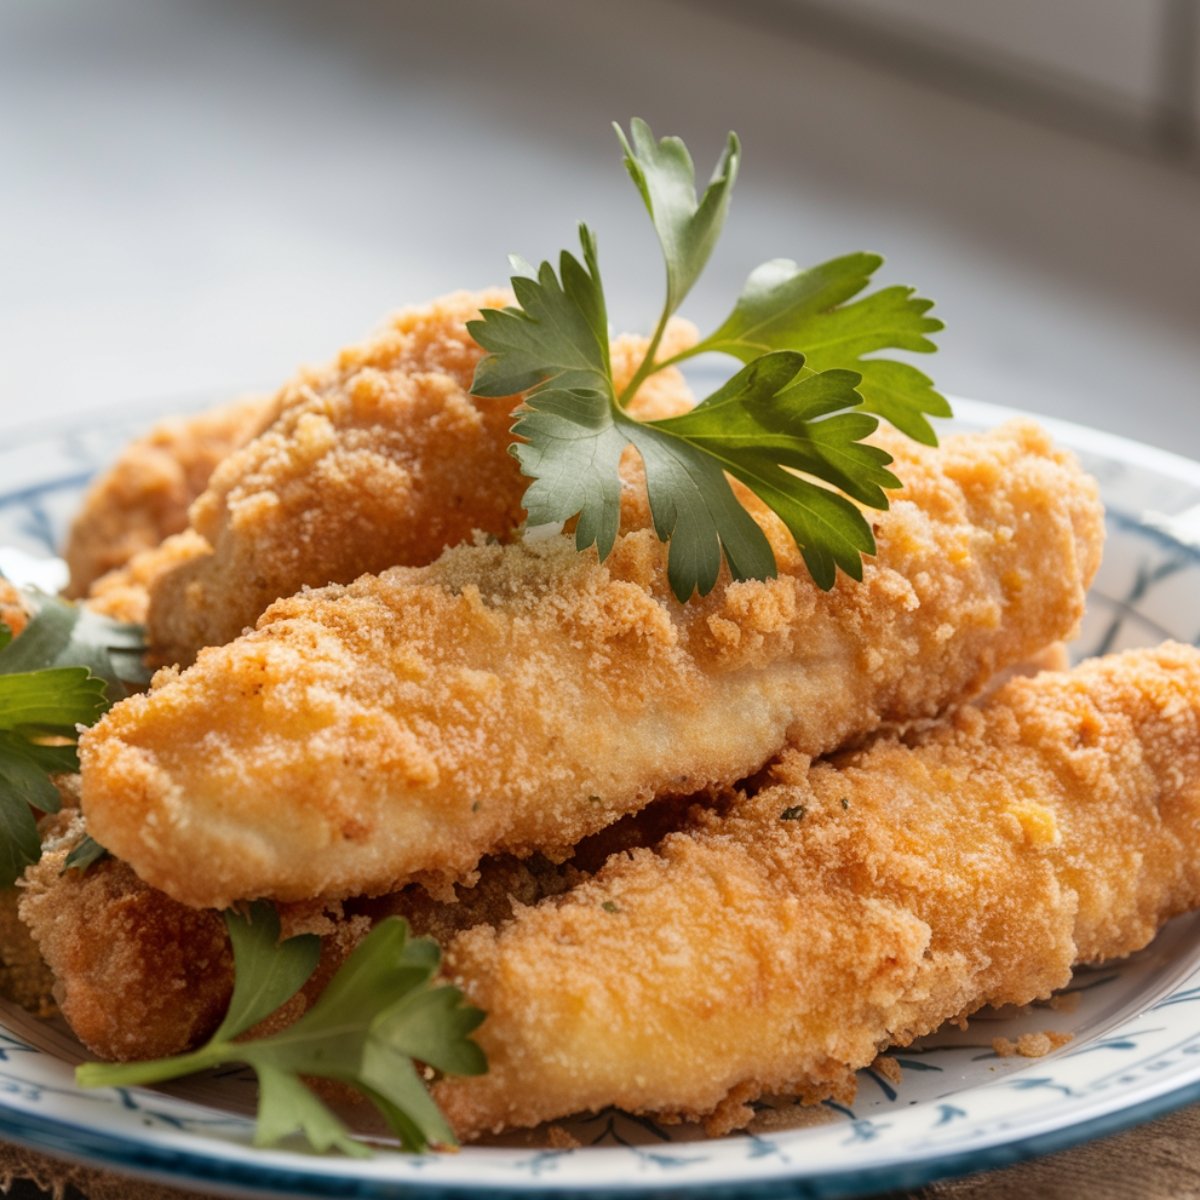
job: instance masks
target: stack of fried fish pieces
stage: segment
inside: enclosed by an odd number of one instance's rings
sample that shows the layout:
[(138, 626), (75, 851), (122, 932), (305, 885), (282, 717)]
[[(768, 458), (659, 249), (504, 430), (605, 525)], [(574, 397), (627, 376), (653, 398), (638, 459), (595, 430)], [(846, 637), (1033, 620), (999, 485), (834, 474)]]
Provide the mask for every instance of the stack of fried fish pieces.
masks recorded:
[[(438, 1080), (434, 1095), (463, 1139), (609, 1105), (738, 1129), (761, 1093), (844, 1098), (876, 1054), (989, 1004), (1026, 1004), (1065, 984), (1074, 965), (1126, 954), (1146, 944), (1164, 920), (1200, 902), (1200, 654), (1177, 644), (1024, 675), (1076, 631), (1101, 551), (1104, 518), (1094, 483), (1031, 422), (946, 438), (938, 449), (879, 434), (905, 487), (874, 520), (878, 549), (862, 578), (819, 591), (782, 526), (751, 494), (740, 495), (774, 547), (778, 578), (719, 585), (685, 606), (672, 597), (636, 457), (622, 463), (621, 536), (603, 565), (564, 535), (522, 537), (522, 478), (506, 447), (516, 398), (483, 401), (469, 392), (479, 354), (465, 323), (505, 294), (455, 295), (400, 316), (325, 367), (301, 372), (273, 397), (243, 402), (137, 442), (91, 491), (68, 548), (74, 593), (107, 614), (144, 622), (159, 671), (149, 691), (118, 704), (81, 742), (80, 809), (47, 822), (45, 854), (23, 882), (20, 912), (50, 970), (62, 1012), (91, 1051), (113, 1060), (167, 1055), (201, 1042), (222, 1018), (233, 966), (220, 909), (256, 896), (277, 902), (284, 931), (322, 935), (322, 965), (282, 1018), (295, 1019), (377, 919), (396, 912), (443, 943), (445, 971), (488, 1016), (477, 1034), (491, 1065), (486, 1076)], [(692, 403), (681, 375), (655, 374), (634, 401), (642, 415), (671, 415)], [(113, 855), (82, 873), (61, 868), (85, 827)], [(645, 344), (627, 336), (612, 345), (618, 383), (631, 375)], [(692, 331), (680, 322), (667, 335), (684, 346)]]

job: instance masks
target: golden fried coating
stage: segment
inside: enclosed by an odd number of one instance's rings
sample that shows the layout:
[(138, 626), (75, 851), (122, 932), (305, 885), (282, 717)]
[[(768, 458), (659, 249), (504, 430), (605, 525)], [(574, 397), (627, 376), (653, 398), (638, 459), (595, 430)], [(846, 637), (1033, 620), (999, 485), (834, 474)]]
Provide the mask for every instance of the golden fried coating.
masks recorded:
[(216, 465), (271, 418), (270, 397), (244, 398), (203, 414), (165, 421), (129, 445), (89, 489), (68, 534), (64, 555), (71, 573), (67, 596), (82, 598), (98, 578), (128, 562), (136, 553), (157, 546), (163, 539), (186, 528), (188, 506), (204, 490)]
[[(164, 898), (140, 882), (127, 866), (110, 857), (83, 873), (64, 870), (65, 858), (82, 833), (74, 826), (47, 842), (41, 860), (25, 872), (20, 913), (56, 980), (55, 995), (66, 1018), (85, 1045), (108, 1058), (156, 1057), (202, 1039), (216, 1028), (224, 1014), (231, 990), (232, 958), (220, 914), (163, 903)], [(122, 1014), (113, 1030), (112, 1012)]]
[(92, 584), (85, 603), (89, 609), (118, 621), (142, 624), (147, 620), (150, 592), (159, 578), (211, 553), (208, 543), (191, 529), (167, 537), (158, 545), (138, 552), (126, 563), (106, 573)]
[(51, 1017), (58, 1009), (52, 997), (55, 979), (25, 924), (20, 920), (18, 906), (22, 893), (14, 886), (0, 889), (0, 995), (40, 1017)]
[[(21, 887), (0, 890), (0, 994), (38, 1016), (49, 1017), (59, 1011), (55, 996), (62, 998), (62, 1010), (77, 1037), (100, 1059), (127, 1060), (181, 1053), (204, 1042), (222, 1018), (233, 986), (233, 967), (223, 924), (216, 911), (198, 912), (143, 884), (125, 864), (107, 858), (84, 874), (64, 868), (67, 855), (83, 832), (76, 809), (67, 809), (47, 821), (46, 856), (28, 872)], [(657, 844), (666, 830), (683, 823), (679, 807), (663, 805), (625, 819), (585, 842), (571, 863), (553, 864), (544, 859), (493, 859), (482, 865), (478, 882), (472, 888), (457, 888), (452, 902), (435, 901), (418, 886), (351, 906), (302, 904), (280, 906), (281, 936), (312, 932), (323, 939), (317, 970), (296, 997), (251, 1031), (263, 1037), (296, 1021), (321, 993), (336, 970), (375, 922), (391, 914), (405, 917), (416, 935), (429, 935), (444, 944), (461, 931), (484, 923), (496, 925), (511, 918), (517, 907), (560, 894), (586, 877), (579, 860), (600, 863), (619, 847)], [(63, 779), (65, 803), (78, 802), (69, 779)]]
[[(25, 961), (25, 975), (33, 981), (37, 950), (44, 961), (40, 978), (53, 978), (53, 993), (74, 1033), (92, 1053), (116, 1061), (169, 1055), (200, 1044), (214, 1031), (225, 1014), (233, 984), (233, 960), (224, 922), (219, 912), (186, 907), (142, 883), (125, 863), (105, 857), (85, 872), (64, 869), (66, 857), (84, 832), (76, 814), (59, 820), (39, 862), (27, 870), (20, 888), (21, 932), (33, 951)], [(322, 991), (340, 964), (371, 926), (365, 917), (346, 916), (340, 906), (308, 905), (281, 906), (281, 937), (313, 932), (322, 938), (322, 956), (312, 977), (295, 997), (254, 1030), (262, 1035), (294, 1022)]]
[[(0, 992), (31, 1010), (45, 1012), (55, 993), (75, 1034), (94, 1053), (105, 1059), (136, 1059), (184, 1052), (203, 1042), (220, 1021), (233, 986), (233, 966), (221, 917), (215, 911), (190, 909), (144, 883), (123, 863), (107, 858), (84, 874), (63, 868), (67, 854), (84, 831), (75, 811), (67, 810), (52, 821), (42, 860), (28, 871), (21, 888), (21, 922), (17, 922), (17, 889), (11, 889), (11, 905), (0, 892)], [(538, 856), (525, 860), (501, 857), (482, 863), (476, 884), (455, 889), (452, 901), (438, 901), (415, 884), (397, 893), (343, 905), (299, 904), (280, 906), (281, 934), (316, 933), (323, 939), (319, 967), (300, 993), (256, 1030), (262, 1034), (295, 1021), (320, 994), (331, 975), (373, 924), (390, 915), (404, 916), (415, 934), (432, 936), (443, 945), (461, 931), (480, 924), (499, 925), (519, 908), (567, 891), (619, 848), (656, 845), (667, 831), (685, 824), (682, 806), (660, 804), (624, 820), (582, 843), (572, 861), (556, 865)]]
[[(214, 912), (202, 915), (142, 883), (126, 865), (107, 860), (91, 870), (103, 874), (102, 884), (61, 867), (81, 828), (70, 825), (69, 811), (49, 824), (55, 836), (69, 829), (71, 836), (48, 845), (45, 860), (30, 872), (23, 887), (26, 924), (16, 921), (18, 889), (11, 889), (11, 905), (0, 904), (0, 992), (33, 1011), (50, 1011), (52, 991), (63, 998), (66, 1016), (80, 1040), (101, 1058), (142, 1058), (182, 1052), (202, 1042), (217, 1025), (232, 986), (232, 962), (228, 953), (193, 954), (195, 930), (199, 928), (209, 949), (223, 938), (223, 927)], [(499, 926), (520, 909), (579, 885), (614, 853), (656, 846), (668, 833), (688, 827), (688, 811), (698, 799), (710, 808), (720, 797), (663, 800), (619, 821), (580, 843), (567, 863), (553, 864), (537, 855), (523, 861), (508, 857), (486, 860), (473, 887), (455, 887), (452, 901), (437, 901), (418, 886), (325, 912), (310, 905), (283, 906), (284, 933), (315, 932), (324, 938), (321, 967), (302, 993), (272, 1020), (272, 1028), (296, 1019), (321, 991), (327, 979), (372, 924), (390, 914), (405, 917), (417, 935), (431, 935), (444, 946), (459, 932), (481, 924)], [(1061, 647), (1052, 647), (1024, 665), (1028, 671), (1060, 661)], [(77, 803), (77, 795), (66, 789), (64, 803)], [(146, 1002), (159, 995), (170, 1002)], [(37, 949), (43, 945), (49, 965)]]
[(871, 1063), (881, 1047), (908, 1041), (986, 1004), (1025, 1004), (1066, 983), (1074, 964), (1125, 955), (1145, 945), (1164, 921), (1200, 902), (1200, 650), (1169, 644), (1085, 664), (1074, 671), (1014, 680), (983, 705), (966, 707), (910, 745), (893, 736), (837, 761), (814, 764), (794, 755), (777, 770), (778, 783), (648, 850), (615, 857), (593, 878), (562, 897), (523, 911), (506, 927), (467, 931), (449, 945), (446, 970), (489, 1015), (478, 1035), (491, 1064), (487, 1076), (441, 1081), (434, 1095), (462, 1138), (607, 1106), (710, 1119), (714, 1131), (736, 1127), (751, 1118), (747, 1102), (768, 1091), (809, 1099), (853, 1095), (853, 1072)]
[(476, 401), (466, 392), (481, 352), (464, 328), (481, 307), (505, 304), (506, 292), (457, 293), (425, 307), (402, 310), (377, 336), (342, 351), (331, 364), (298, 372), (275, 397), (275, 422), (221, 464), (191, 509), (191, 529), (205, 539), (211, 551), (154, 580), (148, 616), (149, 640), (164, 661), (190, 661), (198, 646), (226, 643), (254, 622), (271, 601), (310, 585), (343, 582), (397, 563), (424, 563), (477, 528), (499, 538), (519, 524), (522, 480), (503, 450), (513, 401)]
[[(286, 571), (276, 542), (287, 534), (276, 521), (263, 526), (252, 519), (256, 504), (246, 493), (281, 485), (278, 478), (241, 478), (270, 457), (270, 469), (303, 468), (302, 456), (292, 463), (289, 430), (277, 430), (225, 471), (240, 476), (227, 490), (237, 494), (228, 504), (244, 516), (216, 537), (226, 548), (221, 562), (206, 538), (186, 524), (186, 505), (203, 492), (217, 461), (271, 426), (279, 405), (295, 406), (311, 396), (293, 383), (274, 397), (166, 424), (132, 445), (88, 495), (67, 549), (77, 563), (71, 592), (79, 592), (94, 563), (115, 564), (86, 588), (88, 608), (115, 619), (140, 624), (148, 621), (151, 592), (160, 597), (156, 611), (161, 614), (183, 589), (183, 604), (232, 603), (236, 610), (222, 616), (185, 611), (181, 617), (155, 617), (159, 645), (152, 656), (161, 663), (191, 660), (199, 645), (178, 645), (180, 634), (169, 634), (177, 619), (195, 627), (195, 638), (226, 640), (258, 616), (266, 602), (224, 593), (224, 583), (205, 584), (220, 575), (226, 562), (272, 561), (278, 570), (275, 584), (263, 579), (259, 589), (271, 600), (298, 589), (293, 582), (331, 582), (310, 546), (293, 547), (298, 558)], [(408, 370), (414, 362), (424, 371), (443, 365), (459, 383), (470, 374), (472, 350), (464, 354), (462, 321), (470, 314), (471, 302), (459, 295), (425, 310), (409, 310), (396, 318), (392, 329), (366, 346), (346, 351), (342, 368), (350, 381), (368, 360), (377, 371), (386, 362), (393, 373)], [(451, 533), (457, 541), (470, 532), (467, 521), (508, 526), (513, 513), (511, 486), (487, 495), (485, 486), (472, 491), (472, 512), (462, 513), (461, 481), (446, 468), (451, 458), (432, 436), (410, 450), (423, 455), (434, 450), (435, 472), (407, 461), (391, 466), (422, 476), (426, 492), (392, 491), (385, 503), (396, 505), (395, 523), (424, 525), (438, 498), (434, 489), (445, 486)], [(632, 407), (644, 416), (670, 416), (690, 406), (691, 396), (678, 371), (664, 371), (641, 385)], [(358, 471), (361, 485), (368, 489), (387, 482), (368, 452), (355, 458), (343, 441), (364, 444), (364, 428), (354, 423), (334, 430), (333, 454), (347, 478)], [(477, 457), (510, 474), (517, 468), (504, 458), (508, 418), (501, 424), (476, 421), (467, 466)], [(380, 558), (380, 545), (358, 535), (341, 546), (338, 579), (350, 580)], [(613, 372), (619, 386), (632, 377), (646, 349), (646, 339), (624, 334), (611, 344)], [(322, 497), (293, 486), (294, 520), (310, 522), (322, 518)], [(662, 353), (674, 353), (695, 341), (695, 327), (677, 318), (668, 325)], [(398, 403), (389, 415), (402, 426), (430, 415)], [(304, 374), (314, 389), (330, 389), (333, 368)], [(418, 536), (414, 563), (429, 560), (428, 543)], [(508, 293), (496, 292), (469, 299), (481, 303), (503, 302)], [(386, 564), (406, 563), (402, 538)], [(453, 337), (437, 327), (440, 320), (455, 323)], [(443, 425), (454, 416), (436, 411), (433, 420)], [(405, 437), (404, 428), (390, 431), (391, 441)], [(395, 339), (399, 329), (408, 329), (409, 341)], [(329, 554), (328, 540), (317, 543), (319, 553)], [(365, 352), (373, 345), (379, 352), (376, 361)], [(135, 526), (127, 534), (121, 522), (126, 518)]]
[(561, 535), (535, 543), (457, 546), (425, 568), (400, 568), (278, 602), (252, 634), (202, 654), (188, 672), (160, 672), (151, 691), (117, 705), (81, 739), (84, 808), (93, 834), (152, 885), (190, 905), (220, 907), (254, 895), (286, 900), (388, 892), (415, 878), (437, 885), (467, 878), (485, 853), (564, 855), (577, 841), (655, 798), (729, 784), (756, 770), (789, 740), (805, 753), (825, 753), (887, 722), (928, 716), (1076, 626), (1101, 549), (1102, 517), (1094, 483), (1034, 425), (1018, 422), (990, 434), (960, 435), (934, 450), (895, 440), (904, 492), (876, 521), (879, 552), (858, 583), (844, 578), (827, 594), (813, 585), (792, 542), (772, 515), (756, 510), (780, 563), (778, 579), (720, 584), (704, 601), (679, 605), (666, 582), (666, 549), (647, 528), (624, 533), (605, 565)]
[[(107, 857), (84, 873), (63, 870), (73, 839), (47, 849), (39, 863), (28, 869), (20, 893), (20, 921), (9, 926), (0, 894), (0, 930), (4, 952), (0, 980), (5, 995), (34, 1009), (52, 992), (73, 1032), (92, 1053), (105, 1060), (120, 1061), (159, 1057), (182, 1052), (205, 1042), (223, 1019), (234, 984), (233, 960), (224, 922), (217, 910), (188, 908), (141, 881), (125, 863)], [(344, 914), (341, 905), (282, 905), (280, 911), (282, 936), (316, 932), (322, 939), (322, 956), (316, 971), (300, 993), (255, 1029), (258, 1035), (284, 1028), (302, 1015), (375, 920), (390, 914), (406, 916), (417, 934), (430, 933), (444, 940), (472, 924), (511, 917), (514, 899), (526, 903), (563, 891), (575, 878), (548, 864), (533, 868), (510, 860), (485, 871), (478, 887), (449, 905), (436, 903), (417, 889), (375, 901), (369, 913)]]
[[(147, 616), (148, 638), (157, 662), (189, 664), (201, 646), (225, 644), (253, 624), (271, 602), (306, 587), (345, 582), (396, 565), (423, 565), (478, 531), (495, 538), (508, 539), (523, 520), (522, 497), (528, 482), (507, 450), (515, 398), (480, 400), (468, 394), (475, 368), (483, 353), (465, 329), (481, 307), (502, 306), (511, 299), (505, 291), (456, 293), (424, 307), (403, 310), (374, 338), (342, 351), (331, 365), (298, 373), (275, 397), (275, 422), (223, 461), (191, 508), (191, 528), (210, 548), (165, 572), (153, 567)], [(672, 370), (639, 391), (638, 408), (669, 416), (691, 404), (681, 376)], [(614, 346), (614, 371), (631, 375), (645, 348), (644, 339), (624, 338)], [(675, 344), (694, 334), (681, 322), (672, 333)]]

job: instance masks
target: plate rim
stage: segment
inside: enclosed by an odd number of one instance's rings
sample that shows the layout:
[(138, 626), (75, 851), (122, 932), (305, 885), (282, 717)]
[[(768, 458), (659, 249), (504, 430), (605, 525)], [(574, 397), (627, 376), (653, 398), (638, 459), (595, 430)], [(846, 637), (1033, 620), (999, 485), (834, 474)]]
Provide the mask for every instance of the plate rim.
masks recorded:
[(337, 1173), (315, 1174), (269, 1162), (254, 1163), (147, 1144), (121, 1132), (100, 1133), (74, 1122), (6, 1108), (0, 1098), (0, 1130), (5, 1137), (55, 1157), (97, 1169), (110, 1168), (169, 1185), (216, 1184), (228, 1195), (343, 1197), (347, 1200), (459, 1200), (476, 1193), (498, 1200), (548, 1200), (552, 1197), (580, 1197), (586, 1200), (617, 1200), (694, 1195), (713, 1200), (735, 1196), (742, 1200), (769, 1200), (776, 1195), (815, 1200), (849, 1200), (885, 1190), (916, 1188), (937, 1181), (1013, 1165), (1132, 1128), (1200, 1101), (1200, 1077), (1123, 1108), (1110, 1108), (1082, 1121), (1075, 1121), (1013, 1139), (996, 1138), (985, 1145), (913, 1160), (896, 1158), (865, 1167), (828, 1168), (811, 1177), (785, 1172), (763, 1180), (680, 1181), (615, 1188), (611, 1183), (564, 1185), (547, 1177), (531, 1177), (517, 1186), (488, 1181), (430, 1182), (408, 1179), (357, 1178)]

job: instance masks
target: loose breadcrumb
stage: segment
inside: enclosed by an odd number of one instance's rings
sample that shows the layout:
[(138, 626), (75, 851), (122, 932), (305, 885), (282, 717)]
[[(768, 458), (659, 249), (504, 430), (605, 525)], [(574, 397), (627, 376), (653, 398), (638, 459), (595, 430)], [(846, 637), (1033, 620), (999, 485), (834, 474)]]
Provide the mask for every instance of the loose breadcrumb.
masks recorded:
[(895, 1058), (888, 1055), (878, 1055), (871, 1065), (871, 1069), (897, 1088), (902, 1082), (902, 1068)]
[(0, 577), (0, 622), (7, 626), (11, 635), (16, 638), (23, 630), (28, 622), (28, 613), (19, 589), (7, 579)]
[(572, 1150), (580, 1148), (582, 1144), (580, 1140), (559, 1124), (551, 1124), (546, 1128), (544, 1141), (548, 1148), (556, 1150)]
[(1046, 1031), (1021, 1034), (1015, 1041), (1000, 1036), (992, 1040), (992, 1051), (999, 1057), (1019, 1056), (1029, 1058), (1037, 1058), (1042, 1057), (1070, 1042), (1073, 1037), (1070, 1033)]

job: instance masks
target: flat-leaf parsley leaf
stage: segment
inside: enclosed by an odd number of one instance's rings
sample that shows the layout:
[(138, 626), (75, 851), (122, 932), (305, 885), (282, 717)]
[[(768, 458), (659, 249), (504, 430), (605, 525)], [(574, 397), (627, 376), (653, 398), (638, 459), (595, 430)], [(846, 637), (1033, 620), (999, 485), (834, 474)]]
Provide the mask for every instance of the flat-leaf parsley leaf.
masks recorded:
[[(863, 556), (875, 553), (874, 536), (859, 507), (883, 509), (900, 482), (887, 468), (892, 456), (864, 442), (883, 418), (917, 441), (937, 444), (928, 416), (950, 416), (950, 408), (925, 375), (906, 363), (872, 356), (884, 350), (929, 351), (941, 321), (927, 315), (931, 303), (900, 286), (860, 296), (882, 260), (874, 254), (850, 254), (806, 271), (781, 258), (754, 270), (730, 314), (714, 333), (667, 360), (655, 358), (667, 323), (706, 266), (724, 222), (741, 157), (737, 135), (730, 135), (704, 196), (697, 196), (693, 160), (680, 138), (656, 139), (646, 122), (634, 119), (629, 138), (618, 128), (625, 164), (652, 218), (667, 268), (664, 306), (642, 361), (618, 396), (608, 354), (608, 324), (595, 237), (581, 225), (582, 260), (563, 251), (557, 272), (548, 261), (536, 269), (514, 258), (516, 306), (486, 310), (468, 329), (487, 353), (477, 368), (472, 391), (486, 398), (525, 392), (511, 449), (531, 482), (524, 497), (530, 525), (562, 524), (576, 517), (575, 542), (580, 551), (594, 545), (603, 561), (619, 534), (620, 457), (633, 444), (643, 459), (655, 531), (670, 544), (667, 575), (680, 602), (714, 587), (724, 558), (734, 579), (769, 578), (777, 572), (769, 542), (730, 486), (729, 476), (741, 481), (781, 518), (798, 545), (814, 581), (826, 590), (836, 583), (837, 569), (861, 579)], [(744, 368), (688, 414), (661, 420), (639, 421), (626, 408), (642, 382), (658, 370), (711, 350), (740, 358)]]
[(752, 272), (731, 314), (715, 332), (686, 352), (687, 357), (707, 351), (722, 351), (748, 362), (774, 349), (804, 352), (810, 370), (840, 367), (857, 370), (864, 410), (879, 415), (919, 442), (936, 446), (936, 435), (925, 416), (950, 417), (950, 406), (924, 374), (909, 364), (864, 356), (887, 348), (930, 353), (937, 348), (927, 335), (943, 329), (943, 322), (927, 315), (933, 303), (916, 295), (913, 288), (893, 286), (848, 303), (865, 288), (883, 260), (877, 255), (854, 252), (806, 270), (787, 259), (770, 260)]
[(105, 681), (104, 693), (108, 703), (114, 703), (128, 695), (131, 686), (148, 682), (149, 674), (142, 661), (145, 648), (144, 630), (138, 625), (118, 622), (82, 607), (32, 589), (24, 589), (21, 594), (32, 615), (18, 638), (6, 642), (0, 650), (0, 674), (65, 666), (86, 668), (91, 675)]
[(127, 695), (126, 683), (144, 679), (141, 663), (142, 635), (140, 627), (114, 622), (33, 590), (22, 590), (22, 603), (32, 614), (18, 636), (0, 622), (0, 886), (10, 886), (41, 854), (35, 814), (57, 812), (62, 802), (52, 777), (79, 771), (76, 742), (79, 727), (93, 724), (114, 701)]

